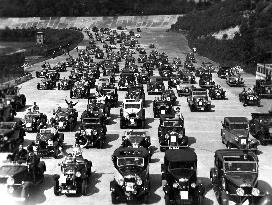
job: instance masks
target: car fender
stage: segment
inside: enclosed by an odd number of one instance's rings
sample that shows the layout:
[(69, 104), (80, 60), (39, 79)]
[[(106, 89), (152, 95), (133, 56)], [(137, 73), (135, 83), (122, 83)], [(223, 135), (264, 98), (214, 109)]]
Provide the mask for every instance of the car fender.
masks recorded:
[(257, 202), (255, 202), (255, 205), (268, 205), (272, 204), (272, 196), (270, 195), (266, 195), (264, 196)]

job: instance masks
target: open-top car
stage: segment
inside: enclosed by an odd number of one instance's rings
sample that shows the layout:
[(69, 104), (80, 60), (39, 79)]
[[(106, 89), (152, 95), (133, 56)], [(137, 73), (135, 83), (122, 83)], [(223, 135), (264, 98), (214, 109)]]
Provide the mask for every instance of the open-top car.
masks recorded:
[(210, 74), (204, 74), (200, 76), (199, 82), (199, 86), (202, 88), (210, 88), (214, 86), (215, 86), (215, 82), (212, 80), (212, 75)]
[(217, 72), (218, 77), (224, 79), (225, 79), (229, 76), (231, 75), (231, 67), (227, 66), (220, 66), (218, 71)]
[(160, 119), (160, 124), (158, 128), (158, 134), (160, 146), (160, 151), (164, 151), (168, 149), (178, 149), (189, 146), (188, 145), (188, 138), (185, 134), (184, 121), (184, 119), (182, 115), (178, 116), (172, 115), (162, 115)]
[(84, 82), (78, 81), (77, 82), (76, 81), (70, 90), (70, 98), (88, 98), (89, 94), (89, 87), (88, 82)]
[(91, 172), (92, 162), (86, 159), (84, 159), (81, 152), (76, 152), (78, 153), (68, 154), (64, 159), (59, 165), (61, 168), (61, 174), (59, 175), (55, 175), (54, 178), (55, 179), (54, 192), (55, 195), (58, 196), (62, 194), (69, 195), (77, 195), (81, 194), (83, 195), (87, 195), (87, 191), (90, 177), (91, 177)]
[(175, 88), (176, 88), (184, 81), (181, 81), (180, 77), (177, 75), (173, 74), (172, 76), (168, 81), (168, 89)]
[(256, 80), (255, 90), (259, 97), (264, 98), (272, 98), (272, 80), (270, 79), (267, 79), (263, 80)]
[(170, 101), (168, 101), (165, 99), (159, 98), (155, 98), (155, 100), (153, 102), (153, 108), (154, 118), (158, 118), (161, 116), (159, 115), (172, 114), (174, 111), (174, 109)]
[(240, 94), (239, 92), (239, 101), (243, 103), (243, 106), (248, 106), (253, 105), (251, 106), (257, 105), (255, 106), (260, 106), (260, 99), (258, 95), (254, 91), (249, 88), (246, 92), (245, 88)]
[(75, 135), (76, 144), (77, 144), (84, 148), (87, 147), (96, 147), (100, 149), (104, 146), (106, 138), (107, 129), (105, 124), (101, 118), (99, 117), (91, 117), (85, 116), (81, 118), (81, 125)]
[(187, 99), (187, 101), (191, 111), (211, 111), (211, 102), (208, 97), (208, 94), (206, 89), (198, 88), (194, 88), (191, 93), (190, 95)]
[(107, 100), (111, 108), (112, 107), (117, 107), (118, 103), (118, 96), (117, 89), (113, 84), (107, 87), (105, 87), (100, 90), (100, 92), (102, 95), (107, 97)]
[(123, 148), (123, 147), (115, 150), (112, 156), (112, 160), (115, 168), (116, 169), (115, 173), (114, 180), (110, 182), (110, 188), (111, 192), (112, 204), (116, 204), (119, 202), (127, 202), (136, 201), (147, 202), (150, 190), (149, 167), (149, 152), (144, 148), (133, 148), (129, 147)]
[(51, 121), (53, 122), (54, 126), (56, 126), (58, 130), (63, 131), (72, 131), (75, 127), (77, 123), (78, 112), (75, 109), (71, 108), (63, 108), (59, 107), (55, 110), (53, 110), (53, 114), (54, 116), (52, 120)]
[(176, 103), (177, 98), (173, 90), (172, 89), (168, 89), (166, 90), (162, 93), (161, 98), (165, 100), (170, 103), (173, 107)]
[(22, 202), (28, 202), (32, 192), (43, 182), (44, 178), (44, 172), (46, 171), (46, 167), (45, 163), (38, 158), (32, 161), (29, 157), (22, 159), (18, 159), (18, 161), (8, 161), (1, 164), (0, 169), (0, 186), (3, 188), (0, 191), (5, 191), (6, 193), (2, 195), (1, 192), (1, 199), (5, 201), (5, 194), (7, 195), (8, 201), (9, 203), (13, 201)]
[(54, 156), (54, 158), (57, 158), (62, 150), (63, 146), (64, 139), (64, 135), (63, 133), (59, 133), (58, 130), (53, 127), (49, 127), (49, 128), (40, 129), (40, 132), (36, 134), (35, 146), (33, 147), (38, 156), (45, 157)]
[(177, 150), (166, 150), (164, 158), (164, 162), (161, 166), (162, 178), (162, 182), (163, 190), (165, 194), (165, 204), (168, 205), (188, 204), (195, 205), (199, 205), (203, 204), (204, 200), (204, 196), (205, 190), (204, 186), (197, 181), (197, 155), (193, 150), (189, 148)]
[(180, 81), (180, 83), (187, 83), (194, 84), (195, 82), (195, 77), (190, 70), (184, 69), (182, 71), (181, 69), (178, 73), (178, 77)]
[(229, 76), (226, 78), (226, 82), (229, 86), (234, 87), (242, 87), (244, 86), (244, 82), (243, 77), (242, 79), (240, 75), (231, 75), (233, 76)]
[(123, 129), (128, 127), (135, 128), (144, 128), (145, 126), (145, 109), (143, 109), (143, 102), (140, 98), (140, 100), (130, 99), (124, 99), (123, 102), (122, 107), (120, 110), (120, 128)]
[(42, 79), (41, 82), (37, 83), (37, 89), (40, 90), (53, 90), (56, 86), (56, 82), (51, 80), (52, 79), (45, 78), (47, 79)]
[(136, 85), (136, 78), (133, 72), (122, 72), (120, 76), (120, 79), (118, 83), (119, 90), (127, 90), (128, 86), (131, 85)]
[(38, 111), (33, 111), (29, 110), (25, 115), (24, 119), (25, 131), (30, 132), (35, 132), (39, 131), (40, 125), (45, 125), (47, 121), (47, 116), (45, 114), (41, 113)]
[(162, 94), (165, 90), (165, 88), (162, 77), (158, 76), (152, 76), (151, 75), (150, 80), (147, 84), (147, 89), (148, 95), (157, 94)]
[(210, 171), (210, 178), (217, 198), (219, 203), (223, 205), (236, 204), (263, 205), (271, 204), (271, 196), (266, 195), (259, 189), (258, 184), (258, 177), (259, 173), (258, 168), (258, 159), (257, 155), (252, 152), (245, 152), (241, 150), (228, 150), (220, 149), (215, 152), (214, 161), (214, 167)]
[(226, 99), (226, 95), (225, 94), (226, 92), (227, 91), (223, 90), (223, 88), (218, 85), (215, 86), (210, 88), (209, 91), (209, 96), (213, 101), (213, 99), (216, 100), (222, 100)]
[(7, 151), (12, 152), (17, 148), (19, 144), (23, 143), (24, 141), (25, 132), (22, 126), (22, 122), (18, 121), (19, 122), (0, 122), (0, 151)]
[(223, 122), (222, 123), (221, 135), (222, 139), (222, 143), (225, 144), (228, 149), (235, 148), (243, 150), (251, 150), (257, 152), (257, 147), (260, 143), (255, 139), (250, 139), (249, 136), (249, 122), (247, 118), (245, 117), (225, 117)]
[(252, 118), (249, 123), (249, 130), (252, 136), (259, 140), (262, 146), (263, 145), (267, 145), (267, 144), (272, 142), (272, 112), (267, 112), (269, 113), (251, 113)]
[(187, 97), (191, 95), (192, 88), (188, 86), (185, 86), (181, 84), (179, 84), (178, 86), (177, 84), (177, 88), (176, 86), (178, 96), (180, 97), (184, 96)]
[(125, 147), (129, 147), (138, 148), (142, 147), (147, 149), (150, 155), (150, 159), (151, 157), (151, 153), (150, 144), (151, 146), (150, 137), (150, 133), (147, 131), (140, 131), (128, 130), (130, 131), (125, 131), (123, 136), (122, 137), (122, 146)]
[(58, 91), (59, 90), (70, 90), (72, 86), (72, 80), (70, 79), (61, 79), (57, 84)]
[(17, 86), (11, 86), (13, 87), (9, 87), (3, 90), (2, 91), (3, 94), (4, 92), (5, 98), (15, 111), (19, 111), (18, 110), (25, 107), (26, 103), (26, 98), (24, 94), (20, 94), (19, 89)]
[(142, 84), (137, 84), (139, 85), (132, 86), (128, 86), (128, 89), (126, 94), (126, 98), (129, 99), (133, 99), (137, 100), (136, 99), (140, 100), (140, 98), (143, 102), (144, 105), (145, 103), (145, 95), (144, 88)]

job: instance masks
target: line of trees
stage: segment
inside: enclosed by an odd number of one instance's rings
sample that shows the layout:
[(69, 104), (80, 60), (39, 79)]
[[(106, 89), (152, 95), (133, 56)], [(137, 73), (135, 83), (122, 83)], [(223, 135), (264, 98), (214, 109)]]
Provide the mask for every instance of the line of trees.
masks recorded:
[(56, 0), (1, 0), (0, 12), (0, 16), (7, 17), (25, 17), (40, 16), (44, 17), (55, 16), (104, 16), (127, 15), (146, 15), (169, 14), (179, 14), (186, 13), (195, 9), (202, 9), (208, 7), (214, 1), (208, 0), (200, 0), (198, 4), (193, 0)]
[[(254, 72), (256, 63), (269, 60), (270, 55), (266, 55), (272, 52), (272, 3), (264, 0), (259, 1), (255, 4), (250, 0), (228, 0), (212, 6), (205, 11), (197, 12), (193, 12), (183, 17), (179, 18), (177, 23), (173, 25), (171, 29), (176, 31), (181, 29), (189, 31), (188, 37), (190, 46), (197, 48), (199, 53), (208, 57), (222, 64), (226, 64), (233, 65), (239, 63), (245, 65), (249, 72)], [(240, 25), (240, 32), (235, 34), (234, 39), (228, 39), (226, 34), (222, 40), (215, 39), (211, 34), (234, 26)]]

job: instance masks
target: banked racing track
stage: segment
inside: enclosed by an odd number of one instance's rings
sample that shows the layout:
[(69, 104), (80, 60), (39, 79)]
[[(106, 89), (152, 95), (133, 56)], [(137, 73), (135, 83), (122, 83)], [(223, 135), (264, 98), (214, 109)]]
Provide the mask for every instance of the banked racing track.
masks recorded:
[[(225, 148), (221, 141), (220, 133), (221, 129), (221, 122), (225, 116), (241, 116), (250, 117), (251, 112), (267, 112), (271, 103), (269, 100), (261, 100), (262, 107), (245, 107), (238, 101), (238, 94), (242, 88), (230, 88), (224, 81), (213, 74), (214, 81), (222, 86), (226, 91), (227, 100), (212, 101), (214, 112), (191, 112), (184, 97), (178, 97), (178, 102), (185, 119), (185, 126), (189, 141), (190, 146), (195, 149), (198, 156), (198, 174), (199, 180), (204, 184), (206, 191), (204, 205), (217, 205), (218, 203), (211, 185), (209, 178), (209, 172), (214, 163), (214, 154), (215, 150)], [(118, 91), (119, 97), (119, 107), (111, 109), (111, 123), (107, 127), (107, 138), (105, 148), (101, 149), (92, 148), (88, 149), (83, 149), (83, 156), (93, 162), (93, 173), (89, 187), (87, 196), (75, 197), (55, 196), (53, 192), (53, 187), (54, 183), (53, 174), (60, 174), (60, 168), (58, 165), (63, 159), (44, 159), (47, 167), (44, 183), (33, 191), (29, 204), (33, 205), (40, 204), (46, 205), (75, 204), (79, 205), (83, 204), (102, 205), (106, 205), (111, 204), (110, 183), (114, 176), (114, 168), (111, 160), (111, 156), (116, 148), (120, 146), (121, 142), (121, 137), (124, 131), (120, 129), (120, 107), (125, 95), (125, 91)], [(177, 56), (184, 60), (186, 53), (190, 51), (185, 37), (179, 33), (166, 32), (164, 31), (177, 21), (177, 16), (150, 16), (148, 17), (114, 17), (67, 18), (63, 17), (59, 18), (23, 18), (25, 19), (13, 18), (1, 19), (1, 26), (9, 25), (14, 28), (16, 27), (23, 28), (32, 26), (36, 24), (37, 27), (68, 28), (71, 26), (86, 27), (96, 26), (101, 27), (107, 26), (114, 28), (120, 25), (132, 28), (141, 27), (142, 29), (140, 43), (148, 50), (149, 43), (154, 43), (159, 52), (166, 52), (171, 60)], [(69, 100), (69, 91), (53, 90), (37, 90), (36, 86), (40, 79), (34, 78), (21, 85), (21, 93), (26, 94), (28, 108), (35, 102), (39, 105), (40, 111), (47, 114), (50, 119), (54, 109), (59, 106), (66, 107), (65, 99)], [(149, 204), (164, 204), (164, 194), (161, 185), (161, 165), (165, 154), (156, 149), (150, 165), (151, 192), (149, 199)], [(271, 161), (271, 146), (259, 146), (260, 153), (259, 158), (259, 185), (262, 189), (271, 193), (272, 178), (271, 175), (272, 168)], [(159, 119), (153, 119), (153, 109), (152, 102), (156, 96), (151, 96), (146, 94), (146, 99), (147, 103), (146, 112), (147, 123), (146, 128), (151, 132), (151, 145), (158, 149), (159, 145), (157, 131), (159, 123)], [(75, 141), (75, 132), (65, 132), (65, 152), (71, 152)], [(87, 99), (80, 99), (75, 108), (79, 111), (79, 117), (86, 107), (87, 103)], [(255, 79), (254, 75), (242, 74), (247, 86), (253, 86)], [(27, 133), (25, 140), (24, 146), (28, 145), (35, 140), (35, 133)], [(47, 61), (52, 65), (58, 62), (65, 60), (67, 56), (63, 55)], [(28, 69), (35, 77), (35, 72), (41, 70), (41, 63), (39, 63)], [(197, 64), (200, 65), (204, 61), (209, 61), (203, 57), (196, 55)], [(23, 118), (27, 110), (25, 109), (17, 113), (17, 117)], [(85, 38), (79, 45), (88, 45), (88, 39), (85, 34)], [(5, 201), (4, 194), (0, 192), (2, 202), (9, 203), (13, 203), (10, 201)], [(69, 76), (70, 67), (67, 72), (61, 74), (61, 78)], [(1, 162), (6, 157), (7, 153), (0, 153)], [(77, 53), (74, 49), (70, 54), (76, 57)], [(120, 68), (124, 68), (124, 59), (120, 64)], [(120, 76), (116, 76), (117, 82)], [(136, 60), (138, 54), (135, 54)], [(102, 47), (101, 43), (97, 44)]]

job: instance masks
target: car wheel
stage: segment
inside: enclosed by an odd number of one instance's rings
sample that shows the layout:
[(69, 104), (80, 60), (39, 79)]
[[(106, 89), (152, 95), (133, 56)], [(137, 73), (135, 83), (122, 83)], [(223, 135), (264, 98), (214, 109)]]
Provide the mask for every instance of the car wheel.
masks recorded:
[(82, 195), (86, 196), (87, 194), (87, 180), (85, 179), (84, 178), (81, 184), (81, 191)]
[(168, 195), (166, 193), (165, 198), (165, 205), (171, 205), (170, 199)]
[(112, 191), (111, 196), (112, 204), (118, 204), (118, 201), (114, 193)]
[(57, 179), (56, 178), (54, 188), (54, 192), (55, 196), (59, 196), (60, 195), (59, 186), (59, 180)]
[(102, 149), (103, 148), (103, 144), (104, 144), (103, 140), (99, 140), (98, 143), (98, 149)]
[(160, 151), (163, 152), (167, 151), (166, 150), (166, 148), (164, 147), (160, 147)]
[(10, 152), (14, 152), (15, 146), (14, 142), (10, 142), (8, 148), (8, 149)]

